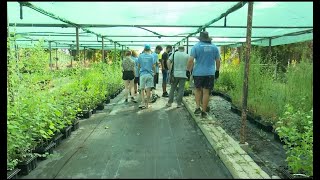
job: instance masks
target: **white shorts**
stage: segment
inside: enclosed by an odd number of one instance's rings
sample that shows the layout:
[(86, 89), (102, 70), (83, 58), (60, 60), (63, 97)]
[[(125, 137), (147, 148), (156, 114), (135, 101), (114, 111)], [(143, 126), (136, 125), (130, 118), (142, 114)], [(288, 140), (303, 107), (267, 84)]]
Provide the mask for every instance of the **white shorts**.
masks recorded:
[(140, 77), (140, 84), (139, 88), (141, 89), (145, 89), (154, 87), (153, 79), (154, 79), (152, 75), (150, 74), (146, 74), (141, 76)]

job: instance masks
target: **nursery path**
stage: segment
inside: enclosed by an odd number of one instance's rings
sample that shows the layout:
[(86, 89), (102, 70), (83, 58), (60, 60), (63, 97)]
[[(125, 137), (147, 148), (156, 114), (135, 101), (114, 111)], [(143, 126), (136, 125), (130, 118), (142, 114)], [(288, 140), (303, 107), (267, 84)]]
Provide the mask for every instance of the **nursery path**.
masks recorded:
[[(28, 175), (21, 178), (133, 178), (219, 178), (230, 179), (232, 177), (228, 170), (223, 164), (203, 134), (185, 108), (176, 108), (175, 102), (171, 108), (166, 108), (165, 105), (167, 98), (160, 98), (154, 103), (150, 109), (139, 110), (138, 105), (132, 102), (124, 103), (123, 92), (110, 102), (112, 104), (105, 105), (105, 109), (95, 114), (90, 118), (85, 120), (80, 120), (80, 128), (72, 133), (70, 137), (62, 142), (60, 146), (55, 149), (54, 154), (44, 161), (38, 162), (38, 167)], [(162, 96), (161, 81), (162, 77), (158, 79), (160, 80), (157, 90), (157, 95)]]

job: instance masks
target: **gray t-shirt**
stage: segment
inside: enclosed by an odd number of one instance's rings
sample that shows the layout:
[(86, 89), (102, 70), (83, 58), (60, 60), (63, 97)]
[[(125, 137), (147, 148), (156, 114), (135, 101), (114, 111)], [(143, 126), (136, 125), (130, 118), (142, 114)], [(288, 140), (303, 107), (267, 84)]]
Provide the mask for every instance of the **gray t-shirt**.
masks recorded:
[[(176, 77), (187, 78), (186, 73), (187, 68), (187, 64), (189, 57), (190, 56), (186, 53), (181, 51), (178, 51), (174, 53), (174, 73), (173, 71), (174, 77)], [(169, 58), (169, 59), (172, 64), (173, 57), (173, 53)]]

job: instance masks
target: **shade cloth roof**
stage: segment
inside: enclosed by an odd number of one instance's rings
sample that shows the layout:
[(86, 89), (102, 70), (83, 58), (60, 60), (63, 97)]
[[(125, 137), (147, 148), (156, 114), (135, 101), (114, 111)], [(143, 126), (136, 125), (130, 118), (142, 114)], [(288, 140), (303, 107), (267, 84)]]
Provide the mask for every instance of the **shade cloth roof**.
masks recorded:
[[(112, 49), (116, 41), (117, 48), (142, 48), (147, 42), (153, 48), (157, 45), (176, 45), (181, 44), (186, 45), (188, 36), (188, 45), (192, 46), (199, 41), (196, 37), (203, 28), (213, 37), (213, 42), (217, 45), (240, 45), (246, 41), (246, 33), (248, 4), (244, 2), (21, 2), (7, 2), (9, 30), (17, 34), (17, 45), (30, 48), (39, 38), (54, 42), (51, 48), (69, 48), (76, 45), (76, 30), (75, 26), (79, 26), (79, 47), (102, 49), (102, 35), (104, 39), (104, 49)], [(263, 46), (272, 46), (299, 42), (313, 39), (313, 2), (254, 2), (252, 28), (252, 44)], [(22, 5), (22, 14), (20, 14), (20, 5)]]

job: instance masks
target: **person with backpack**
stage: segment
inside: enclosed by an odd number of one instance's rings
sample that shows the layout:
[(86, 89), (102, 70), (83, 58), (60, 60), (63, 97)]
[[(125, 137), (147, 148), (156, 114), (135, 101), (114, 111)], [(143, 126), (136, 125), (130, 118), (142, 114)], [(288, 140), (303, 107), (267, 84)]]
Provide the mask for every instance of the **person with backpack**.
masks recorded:
[(178, 46), (178, 51), (174, 53), (169, 57), (168, 66), (169, 68), (170, 66), (171, 75), (173, 79), (170, 90), (168, 104), (167, 102), (166, 106), (171, 107), (174, 97), (174, 93), (176, 90), (178, 85), (178, 92), (176, 102), (177, 100), (177, 108), (181, 107), (182, 105), (182, 100), (184, 93), (185, 81), (186, 83), (187, 79), (186, 73), (189, 56), (188, 54), (183, 51), (185, 50), (184, 46)]

